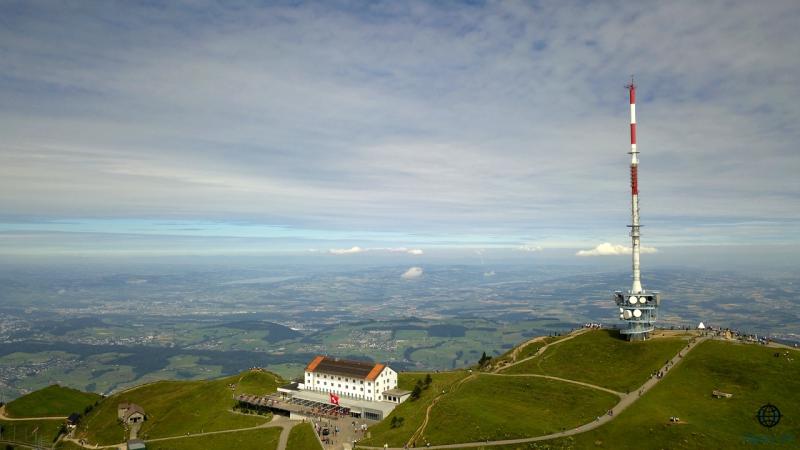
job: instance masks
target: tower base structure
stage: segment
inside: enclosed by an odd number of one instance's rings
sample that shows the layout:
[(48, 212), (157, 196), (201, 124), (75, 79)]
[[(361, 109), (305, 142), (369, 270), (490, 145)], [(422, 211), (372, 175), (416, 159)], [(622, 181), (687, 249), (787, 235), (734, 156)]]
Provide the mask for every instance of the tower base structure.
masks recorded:
[(620, 333), (630, 341), (642, 341), (648, 339), (652, 331), (654, 331), (654, 324), (657, 319), (657, 313), (661, 300), (660, 292), (647, 292), (643, 290), (641, 293), (636, 293), (617, 291), (614, 294), (614, 300), (619, 308), (619, 315), (620, 319), (627, 323), (627, 327), (622, 328)]

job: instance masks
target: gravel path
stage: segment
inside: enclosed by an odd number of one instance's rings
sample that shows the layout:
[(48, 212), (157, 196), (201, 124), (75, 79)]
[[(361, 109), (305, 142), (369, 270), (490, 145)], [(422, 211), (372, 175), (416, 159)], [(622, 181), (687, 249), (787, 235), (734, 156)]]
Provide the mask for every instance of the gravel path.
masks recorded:
[[(631, 405), (637, 401), (641, 395), (648, 391), (661, 380), (656, 377), (650, 377), (641, 387), (631, 394), (624, 394), (611, 391), (621, 397), (620, 401), (611, 409), (612, 415), (604, 415), (589, 423), (561, 432), (540, 436), (524, 438), (492, 441), (475, 442), (441, 445), (434, 445), (422, 448), (439, 449), (456, 449), (513, 444), (519, 444), (547, 440), (579, 434), (595, 429), (612, 420)], [(683, 349), (670, 360), (668, 365), (660, 368), (659, 371), (665, 371), (665, 377), (681, 362), (683, 357), (700, 343), (706, 341), (708, 337), (694, 338)], [(378, 447), (358, 446), (358, 448), (379, 450), (386, 447)], [(584, 384), (573, 380), (560, 379), (560, 380), (580, 384)], [(400, 448), (391, 448), (395, 450), (404, 450)]]

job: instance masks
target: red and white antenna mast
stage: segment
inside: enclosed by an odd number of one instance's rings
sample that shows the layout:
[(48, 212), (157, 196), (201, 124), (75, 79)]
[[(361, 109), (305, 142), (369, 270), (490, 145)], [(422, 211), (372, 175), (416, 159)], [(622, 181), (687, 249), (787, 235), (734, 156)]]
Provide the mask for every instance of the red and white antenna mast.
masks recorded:
[(639, 294), (643, 292), (640, 273), (640, 229), (639, 216), (638, 193), (638, 153), (636, 137), (635, 93), (636, 89), (632, 76), (631, 83), (625, 86), (629, 90), (630, 100), (630, 122), (631, 156), (630, 171), (631, 193), (631, 215), (632, 221), (631, 225), (632, 251), (632, 264), (633, 278), (631, 294)]
[(655, 291), (646, 292), (642, 287), (640, 272), (640, 240), (638, 172), (638, 153), (637, 142), (635, 104), (636, 87), (632, 78), (630, 84), (625, 87), (629, 90), (630, 100), (630, 122), (631, 154), (630, 171), (631, 199), (631, 230), (630, 235), (632, 239), (632, 266), (633, 276), (632, 287), (628, 292), (616, 291), (614, 295), (615, 302), (619, 307), (619, 319), (626, 321), (628, 326), (619, 332), (630, 340), (643, 340), (649, 338), (650, 334), (654, 329), (661, 300), (660, 293)]

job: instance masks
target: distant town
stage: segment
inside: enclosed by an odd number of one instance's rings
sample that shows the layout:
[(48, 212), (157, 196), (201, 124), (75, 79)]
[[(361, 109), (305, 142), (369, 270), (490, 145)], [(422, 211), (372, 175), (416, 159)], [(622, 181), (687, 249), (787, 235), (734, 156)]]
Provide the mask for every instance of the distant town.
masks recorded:
[[(495, 356), (531, 336), (563, 332), (591, 323), (618, 326), (619, 319), (608, 293), (628, 282), (627, 273), (587, 272), (556, 267), (517, 268), (470, 266), (436, 266), (427, 268), (424, 277), (411, 281), (400, 278), (404, 267), (369, 268), (349, 271), (325, 269), (273, 269), (242, 271), (187, 271), (176, 268), (171, 275), (149, 275), (145, 272), (79, 273), (70, 270), (43, 280), (34, 271), (6, 271), (0, 309), (0, 394), (7, 400), (52, 383), (56, 383), (105, 394), (151, 379), (198, 379), (231, 374), (257, 364), (288, 377), (296, 377), (313, 354), (334, 354), (352, 358), (389, 362), (399, 370), (441, 370), (475, 365), (483, 352)], [(800, 300), (798, 288), (791, 279), (777, 280), (731, 273), (670, 270), (648, 272), (649, 286), (670, 285), (659, 325), (666, 328), (695, 327), (698, 322), (790, 342), (798, 340), (796, 325), (800, 320), (793, 305)]]

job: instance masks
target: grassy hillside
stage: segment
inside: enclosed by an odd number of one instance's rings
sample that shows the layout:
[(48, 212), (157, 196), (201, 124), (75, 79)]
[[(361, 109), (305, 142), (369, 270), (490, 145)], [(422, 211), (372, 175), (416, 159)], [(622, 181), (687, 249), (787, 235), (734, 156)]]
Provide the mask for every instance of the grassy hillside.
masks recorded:
[(23, 396), (7, 404), (5, 410), (9, 417), (54, 417), (61, 416), (65, 417), (74, 412), (83, 414), (86, 407), (93, 405), (97, 401), (101, 399), (100, 395), (93, 393), (87, 393), (78, 390), (57, 385), (52, 385), (45, 388)]
[(0, 420), (0, 427), (2, 427), (2, 433), (3, 439), (12, 440), (25, 443), (35, 444), (39, 438), (44, 446), (50, 446), (58, 436), (58, 430), (64, 422), (63, 420), (56, 420), (34, 419), (35, 420), (10, 421)]
[[(369, 428), (371, 438), (360, 442), (366, 445), (382, 446), (385, 442), (392, 446), (403, 446), (424, 420), (426, 410), (436, 396), (444, 391), (448, 392), (454, 384), (468, 376), (467, 371), (456, 371), (452, 372), (435, 373), (431, 374), (433, 380), (430, 387), (424, 390), (418, 400), (408, 400), (400, 405), (383, 421)], [(400, 389), (412, 390), (418, 379), (424, 380), (426, 373), (399, 373), (398, 378), (398, 385)], [(394, 428), (391, 427), (392, 417), (403, 418), (402, 424)]]
[[(660, 383), (614, 420), (596, 430), (566, 438), (542, 442), (477, 448), (489, 450), (566, 449), (685, 449), (734, 448), (793, 449), (800, 448), (800, 352), (790, 351), (790, 357), (774, 357), (774, 353), (786, 351), (757, 346), (714, 341), (700, 344), (671, 372)], [(768, 402), (779, 407), (783, 416), (779, 424), (772, 428), (762, 427), (755, 418), (757, 410)], [(734, 395), (729, 399), (714, 399), (710, 393), (716, 388)], [(675, 424), (668, 422), (671, 416), (678, 416), (682, 421)]]
[(573, 384), (534, 377), (512, 377), (483, 374), (465, 383), (451, 395), (444, 396), (431, 410), (430, 424), (424, 434), (425, 438), (417, 442), (418, 446), (429, 442), (433, 445), (478, 441), (508, 439), (546, 434), (577, 426), (590, 421), (603, 414), (620, 400), (618, 396), (609, 393)]
[(287, 449), (318, 450), (322, 450), (322, 447), (311, 424), (309, 423), (303, 423), (297, 425), (292, 428), (288, 438)]
[[(790, 351), (790, 358), (772, 356), (779, 350), (757, 346), (714, 341), (704, 343), (690, 353), (682, 363), (657, 386), (612, 422), (592, 432), (575, 437), (576, 447), (582, 448), (594, 445), (595, 441), (603, 442), (602, 447), (620, 449), (663, 448), (656, 443), (671, 442), (671, 448), (800, 448), (800, 356), (800, 352)], [(757, 410), (768, 402), (780, 407), (783, 417), (778, 425), (770, 429), (760, 426), (755, 417)], [(734, 395), (729, 399), (714, 399), (710, 393), (716, 388)], [(678, 416), (681, 420), (681, 424), (669, 424), (669, 416)]]
[(616, 330), (594, 330), (563, 342), (552, 345), (540, 356), (506, 369), (502, 373), (517, 374), (532, 373), (550, 375), (590, 383), (622, 392), (634, 391), (649, 377), (652, 371), (656, 370), (686, 345), (686, 340), (678, 338), (664, 338), (654, 339), (644, 342), (628, 342), (620, 338)]
[[(148, 450), (193, 450), (197, 449), (210, 450), (227, 450), (231, 449), (242, 450), (272, 450), (277, 449), (281, 430), (278, 426), (260, 429), (229, 433), (225, 433), (145, 443)], [(288, 449), (306, 449), (303, 447), (287, 447)]]
[(79, 445), (69, 441), (66, 441), (62, 440), (54, 447), (58, 450), (84, 450), (84, 448)]
[(83, 421), (79, 427), (79, 435), (87, 439), (90, 443), (109, 444), (122, 442), (126, 437), (124, 429), (117, 421), (117, 407), (120, 402), (132, 402), (141, 405), (145, 410), (147, 417), (139, 433), (140, 438), (149, 439), (229, 429), (252, 427), (266, 422), (268, 417), (241, 415), (230, 411), (234, 403), (234, 393), (228, 385), (243, 382), (237, 386), (236, 393), (248, 392), (257, 394), (275, 391), (280, 381), (273, 374), (266, 372), (247, 372), (242, 374), (215, 380), (203, 381), (166, 381), (149, 384), (111, 396), (103, 400)]

